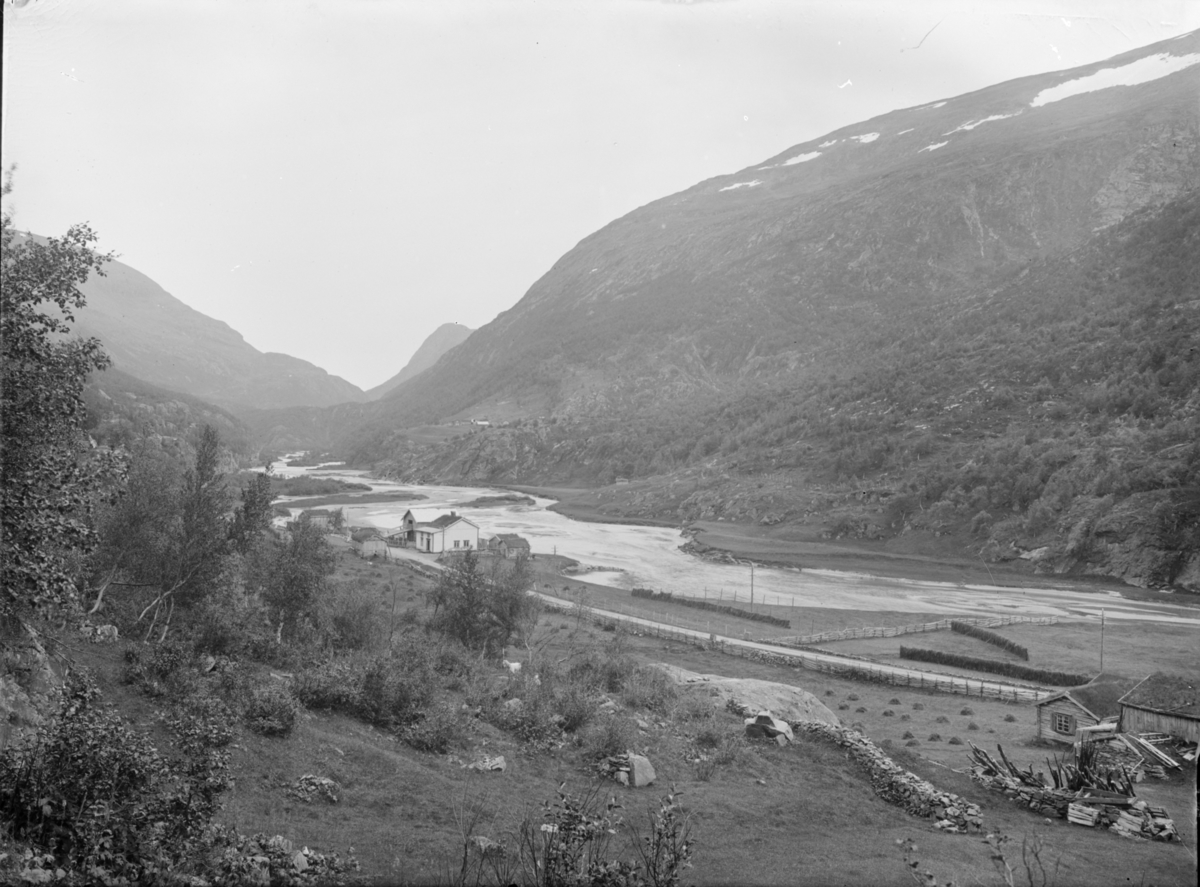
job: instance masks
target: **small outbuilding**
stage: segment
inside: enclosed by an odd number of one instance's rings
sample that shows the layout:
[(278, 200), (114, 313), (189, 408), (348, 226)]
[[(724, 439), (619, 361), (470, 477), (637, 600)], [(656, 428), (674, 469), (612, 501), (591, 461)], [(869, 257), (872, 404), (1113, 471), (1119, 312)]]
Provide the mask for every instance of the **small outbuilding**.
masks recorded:
[(488, 539), (487, 550), (506, 558), (511, 558), (523, 553), (527, 556), (531, 554), (531, 548), (529, 542), (518, 534), (499, 534)]
[(1157, 671), (1139, 683), (1119, 699), (1121, 730), (1131, 733), (1162, 733), (1194, 743), (1200, 742), (1200, 706), (1195, 681)]
[(378, 531), (370, 529), (359, 529), (351, 533), (351, 542), (354, 549), (360, 556), (365, 558), (375, 556), (387, 557), (388, 547), (385, 539)]
[(1036, 703), (1037, 716), (1036, 733), (1038, 739), (1074, 744), (1078, 728), (1095, 726), (1106, 720), (1117, 721), (1121, 711), (1118, 701), (1136, 685), (1137, 680), (1109, 674), (1101, 674), (1087, 684), (1056, 693)]

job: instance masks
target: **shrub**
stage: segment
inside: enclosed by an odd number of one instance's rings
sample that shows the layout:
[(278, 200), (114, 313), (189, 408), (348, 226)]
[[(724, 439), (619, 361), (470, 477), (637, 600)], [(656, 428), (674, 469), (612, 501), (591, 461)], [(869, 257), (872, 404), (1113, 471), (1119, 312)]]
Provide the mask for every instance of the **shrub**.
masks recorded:
[(949, 723), (949, 719), (945, 716), (939, 715), (935, 720), (936, 723), (943, 724)]
[(894, 717), (894, 711), (890, 710), (885, 710), (882, 714), (883, 717)]
[(904, 714), (900, 716), (900, 720), (903, 721), (909, 721), (912, 717), (908, 714)]
[(251, 691), (243, 717), (248, 728), (254, 732), (266, 736), (288, 736), (294, 727), (299, 710), (299, 702), (288, 688), (274, 683), (255, 687)]
[(910, 731), (905, 731), (901, 738), (905, 740), (914, 738), (914, 734)]
[(901, 700), (897, 698), (893, 698), (889, 701), (888, 705), (897, 705), (901, 704)]
[(556, 693), (555, 705), (561, 718), (561, 726), (564, 732), (574, 733), (586, 726), (594, 716), (596, 703), (595, 698), (590, 695), (581, 687), (571, 684)]
[(1011, 713), (1007, 713), (1004, 717), (1003, 720), (1008, 723), (1012, 723), (1017, 720), (1015, 716)]
[(960, 710), (960, 716), (970, 716), (974, 715), (974, 711), (969, 707), (965, 707)]
[(954, 666), (979, 671), (997, 674), (1008, 677), (1059, 686), (1075, 686), (1086, 683), (1091, 679), (1086, 675), (1030, 667), (1011, 662), (983, 659), (939, 651), (901, 646), (899, 658)]
[(227, 734), (203, 718), (203, 712), (180, 715), (176, 724), (182, 759), (173, 763), (162, 756), (146, 736), (136, 731), (113, 711), (98, 705), (96, 689), (74, 677), (60, 713), (39, 730), (31, 745), (8, 749), (0, 759), (0, 811), (11, 835), (69, 871), (85, 874), (88, 881), (111, 883), (155, 881), (188, 871), (209, 846), (208, 825), (217, 808), (216, 798), (228, 785), (225, 755), (215, 751), (211, 741), (228, 742)]
[(905, 744), (906, 747), (915, 747), (920, 745), (920, 742), (914, 738), (907, 741)]
[(378, 593), (347, 583), (339, 583), (317, 601), (316, 618), (320, 645), (337, 652), (374, 649), (384, 640), (392, 620), (391, 614), (383, 609)]
[(912, 709), (915, 711), (919, 711), (924, 710), (925, 706), (921, 703), (917, 702), (912, 705)]
[(852, 693), (847, 696), (847, 701), (854, 702), (859, 700), (859, 696)]
[(440, 754), (446, 753), (463, 731), (463, 721), (459, 711), (447, 704), (441, 704), (427, 711), (419, 721), (408, 726), (403, 732), (404, 741), (415, 749)]
[(1027, 648), (994, 632), (968, 623), (952, 620), (950, 624), (952, 631), (981, 640), (985, 642), (1006, 650), (1016, 655), (1023, 660), (1028, 660), (1029, 656)]
[(636, 667), (630, 679), (626, 681), (622, 694), (622, 700), (631, 708), (641, 708), (661, 714), (666, 714), (671, 710), (679, 694), (675, 681), (660, 669), (651, 667)]
[(963, 740), (957, 736), (953, 736), (948, 740), (948, 744), (953, 745), (963, 745)]
[(864, 706), (860, 706), (855, 709), (855, 713), (866, 713), (867, 710)]
[(840, 711), (847, 710), (849, 709), (849, 705), (845, 703), (842, 703), (838, 705), (838, 710)]
[(981, 728), (974, 722), (969, 722), (966, 729), (969, 731), (977, 731)]
[(619, 715), (604, 718), (590, 727), (583, 735), (584, 754), (589, 760), (600, 761), (607, 757), (623, 754), (633, 746), (637, 736), (635, 727), (629, 719)]
[(831, 689), (827, 689), (823, 694), (827, 697), (835, 695), (834, 691)]

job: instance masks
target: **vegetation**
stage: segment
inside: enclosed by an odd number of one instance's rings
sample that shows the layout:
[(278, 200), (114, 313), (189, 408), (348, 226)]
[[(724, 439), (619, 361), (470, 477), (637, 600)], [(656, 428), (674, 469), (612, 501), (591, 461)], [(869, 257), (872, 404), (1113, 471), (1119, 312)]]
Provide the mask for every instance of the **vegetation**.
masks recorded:
[(662, 592), (640, 587), (631, 589), (632, 596), (668, 603), (672, 603), (687, 607), (717, 612), (782, 628), (791, 628), (791, 622), (785, 619), (728, 605), (684, 597), (675, 597), (669, 592)]
[(1029, 659), (1029, 653), (1027, 648), (1001, 635), (970, 623), (966, 623), (955, 620), (951, 620), (950, 626), (952, 631), (984, 641), (1014, 654), (1026, 661)]
[[(123, 466), (117, 453), (92, 448), (84, 431), (86, 412), (82, 394), (88, 374), (109, 364), (97, 340), (66, 339), (74, 312), (85, 303), (77, 287), (92, 273), (99, 274), (109, 257), (94, 251), (95, 234), (85, 224), (72, 227), (63, 237), (40, 243), (18, 236), (7, 208), (0, 219), (0, 406), (3, 415), (0, 443), (0, 617), (25, 616), (38, 609), (76, 605), (79, 580), (74, 557), (96, 543), (88, 517), (108, 485), (119, 478)], [(2, 195), (6, 198), (12, 188), (10, 173), (4, 180)]]
[(901, 645), (899, 658), (954, 666), (961, 668), (998, 674), (1013, 678), (1060, 686), (1076, 686), (1088, 683), (1092, 677), (1088, 675), (1070, 673), (1047, 669), (1035, 668), (1005, 661), (984, 659), (936, 650), (908, 647)]
[(522, 552), (513, 560), (494, 558), (486, 575), (475, 552), (469, 550), (461, 560), (444, 571), (431, 597), (435, 613), (431, 625), (468, 648), (496, 660), (513, 638), (526, 639), (536, 620), (538, 611), (536, 599), (527, 594), (532, 582), (528, 556)]

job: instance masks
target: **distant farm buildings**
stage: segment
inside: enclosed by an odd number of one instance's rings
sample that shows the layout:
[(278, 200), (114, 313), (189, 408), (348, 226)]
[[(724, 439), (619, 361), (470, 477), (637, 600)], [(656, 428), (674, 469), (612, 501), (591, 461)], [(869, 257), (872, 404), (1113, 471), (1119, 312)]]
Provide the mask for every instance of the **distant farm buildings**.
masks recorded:
[(415, 546), (417, 550), (433, 553), (441, 553), (451, 551), (477, 550), (479, 546), (479, 527), (468, 519), (461, 517), (452, 510), (449, 514), (440, 516), (429, 522), (419, 523), (414, 525)]
[(369, 529), (359, 529), (351, 533), (351, 544), (354, 551), (364, 558), (376, 556), (388, 557), (388, 546), (386, 540), (377, 530)]
[(488, 539), (486, 545), (486, 551), (507, 558), (514, 557), (520, 554), (531, 555), (531, 550), (529, 542), (517, 534), (499, 534)]

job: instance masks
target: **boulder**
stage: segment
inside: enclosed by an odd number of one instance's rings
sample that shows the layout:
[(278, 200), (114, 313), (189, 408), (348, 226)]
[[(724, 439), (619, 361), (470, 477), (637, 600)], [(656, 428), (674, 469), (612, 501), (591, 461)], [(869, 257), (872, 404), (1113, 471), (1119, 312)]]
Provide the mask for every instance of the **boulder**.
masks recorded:
[(628, 755), (630, 784), (634, 787), (643, 787), (648, 786), (654, 782), (656, 778), (654, 769), (648, 758), (630, 752)]
[(747, 737), (773, 739), (782, 736), (784, 740), (781, 745), (794, 741), (794, 735), (791, 726), (786, 722), (774, 717), (770, 711), (761, 711), (753, 717), (745, 719)]
[(809, 721), (824, 723), (833, 726), (841, 726), (838, 717), (812, 694), (793, 685), (751, 678), (730, 678), (718, 675), (695, 673), (672, 666), (659, 666), (678, 681), (686, 691), (709, 697), (715, 707), (723, 707), (731, 700), (752, 711), (770, 711), (777, 719), (790, 723)]

